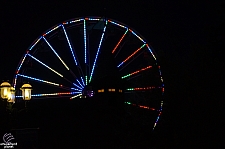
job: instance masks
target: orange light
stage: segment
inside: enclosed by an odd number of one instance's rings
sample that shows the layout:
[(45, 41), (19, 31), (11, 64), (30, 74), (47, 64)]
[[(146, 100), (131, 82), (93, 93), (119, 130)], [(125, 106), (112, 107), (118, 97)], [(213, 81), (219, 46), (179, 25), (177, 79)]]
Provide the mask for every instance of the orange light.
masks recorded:
[(139, 51), (143, 48), (141, 47), (139, 48), (133, 53), (122, 62), (125, 62), (129, 59)]
[(121, 38), (114, 49), (113, 49), (112, 53), (114, 53), (117, 48), (125, 36), (126, 35), (126, 31), (125, 33)]
[(99, 92), (104, 92), (104, 89), (100, 89), (100, 90), (97, 91)]

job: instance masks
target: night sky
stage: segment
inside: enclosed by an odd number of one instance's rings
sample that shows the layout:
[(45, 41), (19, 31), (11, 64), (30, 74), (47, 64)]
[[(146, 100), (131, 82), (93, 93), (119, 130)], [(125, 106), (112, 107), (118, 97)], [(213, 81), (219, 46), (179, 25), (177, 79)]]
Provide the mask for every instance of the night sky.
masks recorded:
[(188, 1), (182, 2), (153, 2), (142, 1), (122, 3), (114, 2), (86, 2), (82, 1), (73, 3), (57, 2), (50, 3), (38, 1), (34, 1), (29, 3), (15, 2), (1, 2), (0, 7), (0, 41), (0, 69), (0, 80), (7, 79), (12, 81), (13, 76), (19, 62), (26, 50), (36, 38), (49, 28), (65, 20), (85, 16), (105, 16), (122, 22), (133, 28), (147, 39), (156, 52), (162, 65), (162, 72), (165, 82), (165, 103), (164, 128), (168, 138), (175, 138), (173, 141), (181, 146), (204, 145), (209, 145), (206, 143), (218, 141), (213, 136), (217, 134), (214, 128), (220, 126), (216, 115), (221, 112), (222, 102), (220, 99), (220, 93), (223, 87), (222, 80), (222, 72), (224, 65), (222, 61), (222, 44), (224, 44), (224, 2), (201, 3), (199, 2), (192, 3)]

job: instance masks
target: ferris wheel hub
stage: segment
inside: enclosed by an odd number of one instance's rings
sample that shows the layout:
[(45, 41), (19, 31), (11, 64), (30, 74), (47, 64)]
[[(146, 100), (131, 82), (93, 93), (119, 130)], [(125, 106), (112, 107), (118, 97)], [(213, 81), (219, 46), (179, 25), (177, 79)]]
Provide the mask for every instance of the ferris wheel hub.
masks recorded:
[(93, 92), (92, 87), (87, 85), (87, 87), (86, 85), (82, 91), (82, 95), (79, 97), (83, 98), (92, 97), (94, 96), (94, 90)]

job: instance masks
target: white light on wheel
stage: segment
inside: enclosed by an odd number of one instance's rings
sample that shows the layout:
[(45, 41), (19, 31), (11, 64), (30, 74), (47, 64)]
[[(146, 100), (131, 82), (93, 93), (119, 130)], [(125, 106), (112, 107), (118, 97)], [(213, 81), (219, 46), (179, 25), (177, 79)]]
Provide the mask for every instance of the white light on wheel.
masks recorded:
[(4, 88), (3, 91), (3, 96), (6, 97), (7, 97), (9, 93), (8, 94), (7, 88)]

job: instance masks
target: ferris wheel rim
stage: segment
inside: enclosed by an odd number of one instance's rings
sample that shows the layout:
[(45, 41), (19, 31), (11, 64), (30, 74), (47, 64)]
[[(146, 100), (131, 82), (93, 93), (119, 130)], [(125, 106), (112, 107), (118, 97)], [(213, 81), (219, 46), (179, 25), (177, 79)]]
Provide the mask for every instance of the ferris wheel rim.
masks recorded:
[[(34, 40), (34, 42), (30, 45), (26, 51), (26, 52), (20, 61), (20, 62), (16, 70), (16, 73), (13, 79), (14, 81), (14, 87), (16, 87), (16, 80), (19, 75), (20, 68), (21, 68), (24, 61), (27, 57), (28, 55), (29, 57), (29, 52), (32, 51), (33, 47), (42, 39), (45, 39), (45, 36), (49, 33), (57, 29), (62, 26), (63, 27), (66, 23), (74, 21), (78, 20), (82, 21), (87, 19), (87, 20), (91, 21), (91, 19), (102, 19), (113, 24), (121, 27), (125, 29), (127, 29), (127, 31), (129, 31), (135, 36), (139, 38), (139, 40), (143, 42), (143, 46), (146, 46), (154, 58), (155, 60), (155, 64), (158, 65), (158, 59), (156, 53), (147, 40), (139, 33), (134, 29), (127, 25), (118, 21), (111, 19), (99, 17), (93, 17), (87, 16), (85, 17), (80, 17), (67, 20), (57, 24), (51, 27), (47, 30), (40, 35), (42, 36), (40, 36)], [(155, 110), (159, 112), (156, 123), (154, 125), (154, 129), (158, 121), (161, 114), (162, 108), (163, 103), (161, 101), (161, 107), (159, 110)], [(143, 107), (142, 105), (143, 108), (150, 109), (150, 107)], [(161, 71), (160, 66), (159, 67), (160, 74), (161, 76)], [(60, 95), (65, 94), (63, 93), (59, 93)], [(79, 93), (77, 92), (75, 93), (79, 95)], [(163, 86), (162, 84), (163, 88), (164, 88), (164, 83)], [(162, 81), (162, 76), (161, 79)], [(39, 95), (34, 95), (37, 96)], [(44, 81), (43, 79), (42, 81)], [(76, 94), (75, 96), (77, 96)]]
[[(29, 45), (24, 55), (25, 56), (29, 50), (30, 51), (33, 47), (31, 46), (35, 45), (35, 43), (41, 39), (43, 35), (47, 33), (50, 30), (54, 29), (56, 27), (60, 27), (63, 23), (73, 21), (71, 20), (76, 20), (88, 18), (100, 19), (103, 17), (91, 16), (87, 16), (83, 17), (78, 17), (66, 20), (56, 24), (56, 25), (53, 26), (46, 30), (37, 38), (31, 43), (33, 44), (30, 44), (30, 47)], [(125, 28), (127, 28), (131, 30), (142, 38), (145, 42), (145, 43), (149, 43), (148, 40), (144, 37), (137, 31), (133, 28), (129, 26), (130, 27), (127, 27), (128, 25), (119, 21), (115, 20), (116, 19), (107, 18), (107, 20), (110, 20), (121, 25), (125, 26)], [(154, 55), (158, 55), (157, 54), (154, 50), (152, 46), (149, 44), (148, 45), (152, 51)], [(21, 62), (24, 57), (21, 57), (23, 58), (20, 60)], [(19, 66), (18, 64), (17, 69)]]
[[(79, 17), (70, 19), (57, 24), (51, 27), (44, 32), (43, 31), (42, 35), (35, 39), (33, 43), (31, 44), (22, 58), (16, 70), (16, 73), (13, 79), (14, 85), (15, 88), (16, 86), (16, 80), (18, 76), (18, 74), (23, 63), (27, 56), (29, 56), (29, 51), (31, 51), (36, 44), (43, 38), (45, 40), (46, 40), (45, 37), (47, 34), (57, 29), (62, 26), (64, 29), (64, 25), (69, 23), (68, 22), (72, 23), (81, 21), (85, 20), (89, 20), (89, 21), (93, 20), (97, 20), (100, 21), (101, 19), (111, 23), (115, 25), (119, 26), (128, 30), (141, 40), (144, 44), (142, 47), (145, 46), (147, 46), (150, 52), (154, 58), (155, 60), (155, 64), (158, 65), (157, 63), (158, 61), (154, 55), (156, 55), (156, 54), (150, 46), (145, 38), (139, 33), (134, 29), (125, 24), (120, 22), (113, 19), (106, 18), (100, 17), (87, 16), (85, 17)], [(159, 65), (159, 70), (161, 76), (161, 72), (160, 67)], [(61, 74), (57, 73), (58, 75), (62, 76)], [(127, 77), (125, 76), (122, 77), (123, 80), (123, 77)], [(123, 64), (123, 63), (124, 62), (120, 63)], [(119, 64), (118, 66), (120, 66)], [(89, 81), (90, 83), (90, 80)], [(164, 84), (163, 85), (164, 87)]]

